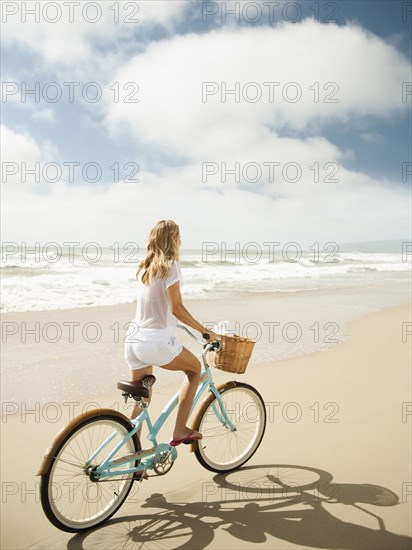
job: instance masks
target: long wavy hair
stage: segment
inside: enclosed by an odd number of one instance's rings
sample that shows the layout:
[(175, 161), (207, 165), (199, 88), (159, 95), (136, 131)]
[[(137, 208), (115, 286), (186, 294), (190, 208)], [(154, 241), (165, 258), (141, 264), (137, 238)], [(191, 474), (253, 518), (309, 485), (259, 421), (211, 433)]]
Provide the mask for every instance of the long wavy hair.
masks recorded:
[(179, 260), (179, 246), (178, 242), (179, 236), (179, 226), (171, 220), (160, 220), (155, 225), (150, 232), (149, 241), (147, 248), (148, 254), (138, 265), (138, 269), (136, 273), (136, 280), (141, 270), (144, 270), (142, 277), (142, 282), (148, 286), (156, 277), (164, 278), (168, 275), (170, 268), (171, 260)]

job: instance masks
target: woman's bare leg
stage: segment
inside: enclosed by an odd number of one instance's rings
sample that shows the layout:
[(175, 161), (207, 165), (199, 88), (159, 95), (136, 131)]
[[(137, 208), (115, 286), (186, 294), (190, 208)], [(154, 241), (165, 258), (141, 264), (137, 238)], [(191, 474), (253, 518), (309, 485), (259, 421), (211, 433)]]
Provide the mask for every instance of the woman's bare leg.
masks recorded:
[[(134, 382), (139, 380), (145, 376), (152, 374), (152, 366), (130, 371), (131, 373), (130, 381)], [(137, 417), (142, 411), (141, 405), (134, 404), (132, 409), (128, 416), (129, 419), (133, 419)], [(135, 474), (136, 478), (148, 479), (148, 475), (146, 470), (144, 470)], [(149, 397), (147, 400), (147, 404), (150, 404), (152, 392), (152, 386), (149, 389)], [(140, 440), (141, 438), (142, 424), (137, 433)]]
[(187, 420), (200, 379), (201, 366), (199, 361), (194, 354), (190, 352), (187, 348), (183, 347), (182, 352), (171, 362), (161, 367), (167, 370), (178, 371), (182, 371), (186, 373), (186, 378), (180, 392), (179, 396), (178, 409), (175, 426), (173, 434), (173, 439), (179, 440), (185, 438), (191, 431), (186, 425)]
[[(130, 371), (131, 375), (130, 381), (133, 382), (137, 381), (141, 379), (145, 376), (152, 374), (153, 366), (149, 366), (144, 368)], [(142, 411), (141, 405), (134, 405), (128, 416), (129, 419), (133, 419), (137, 417)], [(151, 397), (152, 393), (152, 389), (150, 386), (149, 391), (149, 397), (147, 400), (147, 404), (150, 404)], [(141, 426), (138, 432), (139, 438), (141, 434)]]

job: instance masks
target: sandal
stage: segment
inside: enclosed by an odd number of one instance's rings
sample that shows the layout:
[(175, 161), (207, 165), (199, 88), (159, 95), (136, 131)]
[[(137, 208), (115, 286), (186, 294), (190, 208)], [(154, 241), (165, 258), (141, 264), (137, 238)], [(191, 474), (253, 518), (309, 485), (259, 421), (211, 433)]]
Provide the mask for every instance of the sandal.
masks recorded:
[(174, 447), (182, 443), (186, 444), (190, 444), (194, 441), (202, 439), (202, 433), (197, 436), (195, 435), (196, 431), (192, 430), (185, 438), (178, 440), (173, 440), (175, 439), (170, 440), (169, 445)]

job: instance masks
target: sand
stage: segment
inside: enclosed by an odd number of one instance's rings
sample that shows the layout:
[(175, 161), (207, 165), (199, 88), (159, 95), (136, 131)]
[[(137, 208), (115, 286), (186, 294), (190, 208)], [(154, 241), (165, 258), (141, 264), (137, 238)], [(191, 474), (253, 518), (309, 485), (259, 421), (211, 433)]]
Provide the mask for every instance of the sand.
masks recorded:
[[(34, 369), (16, 369), (15, 382), (9, 374), (3, 400), (2, 433), (2, 522), (1, 547), (5, 549), (122, 548), (314, 548), (390, 550), (411, 548), (411, 514), (412, 492), (411, 457), (412, 400), (411, 395), (411, 336), (402, 338), (402, 329), (411, 331), (411, 305), (404, 305), (375, 312), (348, 323), (343, 340), (325, 350), (279, 361), (251, 362), (246, 373), (235, 377), (255, 386), (265, 399), (268, 417), (265, 437), (258, 451), (246, 466), (231, 474), (218, 476), (202, 468), (187, 448), (179, 449), (179, 459), (169, 474), (137, 484), (125, 504), (104, 527), (84, 535), (67, 534), (54, 528), (43, 515), (38, 494), (39, 478), (34, 476), (46, 447), (69, 419), (94, 403), (124, 410), (120, 394), (115, 388), (115, 380), (126, 377), (121, 345), (117, 344), (118, 366), (113, 367), (112, 342), (101, 340), (99, 347), (80, 341), (47, 348), (15, 342), (5, 347), (4, 353), (10, 368), (24, 364)], [(171, 384), (156, 385), (151, 411), (154, 418), (180, 384), (178, 374)], [(47, 312), (47, 318), (70, 321), (90, 319), (91, 311), (70, 310), (63, 312)], [(59, 384), (58, 367), (69, 367), (78, 364), (71, 377), (71, 383)], [(17, 320), (40, 320), (44, 312), (14, 315)], [(121, 320), (130, 318), (130, 306), (116, 306)], [(215, 371), (217, 380), (230, 380), (235, 376)], [(164, 440), (170, 436), (171, 423), (164, 428)], [(104, 373), (105, 386), (101, 385), (99, 373)]]

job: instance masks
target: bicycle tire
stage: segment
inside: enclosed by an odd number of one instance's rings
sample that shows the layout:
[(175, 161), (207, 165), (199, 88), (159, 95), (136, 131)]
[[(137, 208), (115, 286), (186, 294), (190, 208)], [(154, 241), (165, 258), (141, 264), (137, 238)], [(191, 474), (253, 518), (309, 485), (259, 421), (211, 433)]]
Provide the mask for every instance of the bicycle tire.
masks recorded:
[[(194, 419), (193, 429), (202, 433), (203, 438), (195, 442), (192, 448), (199, 463), (208, 470), (220, 473), (236, 470), (248, 461), (255, 453), (259, 447), (264, 435), (266, 426), (266, 411), (264, 402), (259, 392), (251, 385), (236, 381), (232, 381), (217, 388), (223, 400), (226, 411), (232, 422), (236, 425), (237, 431), (233, 433), (217, 419), (215, 413), (211, 414), (213, 405), (218, 405), (216, 397), (211, 391)], [(243, 394), (250, 397), (249, 403), (254, 403), (257, 407), (259, 414), (259, 424), (254, 431), (249, 426), (241, 432), (242, 427), (240, 421), (236, 422), (236, 414), (241, 413), (244, 417), (246, 404), (241, 412), (242, 403), (239, 397)], [(244, 452), (232, 460), (227, 459), (219, 461), (216, 453), (227, 454), (230, 450), (232, 442), (238, 447), (245, 446)], [(244, 443), (240, 441), (240, 437), (247, 438), (247, 432), (252, 433), (251, 441)], [(238, 410), (233, 411), (228, 410), (228, 405), (232, 406), (239, 403)], [(236, 402), (236, 392), (239, 398)], [(207, 419), (210, 414), (209, 425)], [(252, 424), (248, 419), (247, 423)]]
[[(62, 531), (71, 532), (83, 532), (100, 525), (105, 522), (117, 512), (124, 502), (129, 494), (134, 481), (132, 473), (121, 482), (124, 486), (117, 496), (115, 489), (112, 493), (119, 498), (114, 498), (113, 502), (107, 510), (97, 515), (94, 519), (76, 520), (64, 517), (63, 512), (57, 509), (56, 503), (58, 499), (52, 499), (53, 483), (60, 483), (54, 479), (60, 474), (54, 475), (58, 462), (65, 461), (61, 457), (63, 451), (69, 447), (70, 442), (74, 442), (75, 436), (90, 426), (104, 423), (111, 424), (112, 428), (118, 426), (120, 432), (119, 436), (125, 435), (132, 430), (133, 426), (126, 417), (122, 418), (117, 415), (102, 414), (96, 409), (96, 414), (79, 423), (70, 431), (53, 452), (53, 458), (50, 466), (46, 473), (40, 476), (40, 497), (43, 510), (46, 516), (53, 525)], [(141, 450), (141, 443), (136, 433), (119, 451), (120, 455)], [(101, 485), (106, 482), (94, 482), (88, 479), (88, 474), (84, 470), (81, 478), (87, 482), (86, 487)], [(133, 464), (137, 467), (140, 461), (138, 458)], [(70, 476), (77, 477), (81, 473)], [(104, 490), (96, 489), (97, 493)]]

